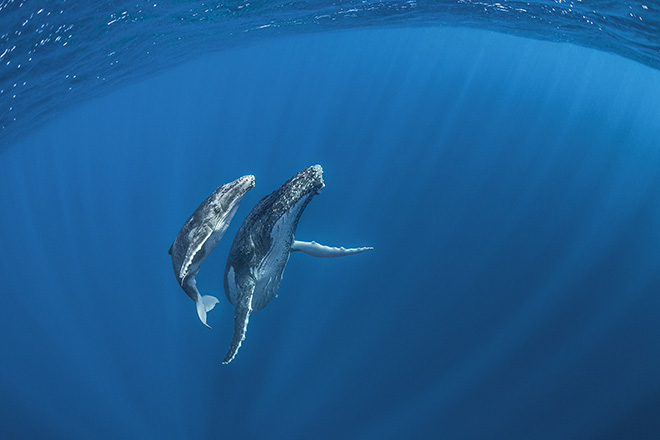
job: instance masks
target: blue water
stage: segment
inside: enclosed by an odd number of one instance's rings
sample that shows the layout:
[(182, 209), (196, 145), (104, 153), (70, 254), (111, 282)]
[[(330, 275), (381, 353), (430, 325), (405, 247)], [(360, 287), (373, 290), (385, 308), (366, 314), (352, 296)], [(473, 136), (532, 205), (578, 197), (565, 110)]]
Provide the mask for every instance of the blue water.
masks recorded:
[[(0, 306), (0, 437), (23, 439), (155, 438), (412, 439), (660, 439), (660, 111), (660, 71), (646, 23), (657, 22), (657, 4), (616, 2), (596, 10), (618, 24), (598, 33), (570, 14), (550, 13), (525, 19), (490, 4), (481, 16), (475, 2), (366, 3), (363, 10), (339, 14), (360, 5), (349, 3), (324, 6), (333, 23), (302, 22), (300, 17), (322, 15), (323, 3), (152, 3), (95, 2), (95, 10), (75, 2), (2, 1), (0, 19), (20, 29), (19, 14), (53, 11), (49, 24), (74, 23), (68, 45), (46, 42), (21, 69), (11, 70), (25, 35), (0, 30), (11, 51), (2, 59), (0, 106), (5, 135), (0, 140), (0, 274), (4, 283)], [(373, 252), (332, 260), (292, 254), (277, 298), (251, 317), (246, 340), (232, 364), (221, 365), (233, 332), (233, 309), (223, 296), (222, 277), (231, 240), (252, 206), (299, 170), (315, 163), (323, 164), (326, 187), (304, 211), (295, 237), (331, 245), (374, 246)], [(248, 173), (256, 175), (256, 187), (245, 196), (230, 229), (197, 275), (199, 289), (222, 300), (209, 315), (210, 331), (199, 322), (192, 302), (177, 285), (167, 250), (188, 215), (219, 185)], [(524, 8), (590, 10), (589, 2), (538, 2)], [(239, 30), (272, 22), (285, 23), (258, 37)], [(187, 18), (185, 27), (166, 17), (190, 10)], [(617, 21), (629, 9), (640, 18)], [(522, 7), (520, 3), (502, 2), (500, 8)], [(140, 52), (156, 46), (150, 58)]]
[(571, 43), (614, 53), (660, 69), (660, 5), (646, 1), (563, 0), (520, 1), (434, 0), (429, 1), (407, 0), (378, 1), (370, 0), (343, 0), (331, 2), (319, 0), (259, 1), (121, 0), (107, 1), (53, 0), (0, 0), (0, 134), (4, 140), (0, 145), (0, 151), (33, 130), (83, 102), (172, 67), (221, 50), (289, 35), (325, 32), (342, 29), (435, 26), (467, 27), (485, 29), (538, 39)]

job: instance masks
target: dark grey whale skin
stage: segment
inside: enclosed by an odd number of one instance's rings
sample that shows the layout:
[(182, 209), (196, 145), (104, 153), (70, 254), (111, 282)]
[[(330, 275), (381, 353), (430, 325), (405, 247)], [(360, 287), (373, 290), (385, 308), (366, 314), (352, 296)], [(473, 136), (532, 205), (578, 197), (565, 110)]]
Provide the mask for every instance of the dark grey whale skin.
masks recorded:
[(235, 327), (232, 342), (223, 363), (228, 363), (234, 358), (245, 336), (250, 313), (265, 307), (275, 295), (279, 287), (289, 256), (295, 233), (300, 218), (309, 201), (324, 187), (322, 175), (323, 171), (320, 164), (306, 168), (299, 172), (286, 182), (277, 190), (265, 197), (251, 210), (238, 231), (230, 249), (225, 271), (224, 282), (225, 293), (231, 304), (235, 306)]

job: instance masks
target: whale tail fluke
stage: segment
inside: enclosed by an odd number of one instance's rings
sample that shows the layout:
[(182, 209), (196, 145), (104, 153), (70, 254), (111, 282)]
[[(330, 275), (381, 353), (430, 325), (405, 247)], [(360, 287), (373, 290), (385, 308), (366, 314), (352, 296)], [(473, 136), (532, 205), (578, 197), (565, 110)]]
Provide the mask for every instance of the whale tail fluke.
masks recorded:
[(199, 317), (201, 321), (206, 327), (211, 328), (207, 323), (207, 312), (211, 311), (219, 301), (216, 297), (209, 295), (199, 295), (196, 304), (197, 312)]
[(223, 361), (223, 364), (228, 364), (234, 359), (246, 335), (249, 318), (252, 309), (251, 305), (252, 299), (252, 294), (246, 300), (238, 302), (236, 305), (235, 316), (235, 327), (233, 337), (228, 351)]

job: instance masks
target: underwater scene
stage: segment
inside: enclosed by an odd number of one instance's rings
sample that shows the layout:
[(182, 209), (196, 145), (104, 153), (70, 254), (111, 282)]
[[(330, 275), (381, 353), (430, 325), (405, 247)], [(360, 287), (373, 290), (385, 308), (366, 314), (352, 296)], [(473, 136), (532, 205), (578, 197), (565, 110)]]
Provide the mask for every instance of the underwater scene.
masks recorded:
[(657, 2), (576, 0), (510, 1), (431, 0), (383, 1), (160, 1), (0, 0), (0, 385), (0, 439), (660, 439), (660, 6)]

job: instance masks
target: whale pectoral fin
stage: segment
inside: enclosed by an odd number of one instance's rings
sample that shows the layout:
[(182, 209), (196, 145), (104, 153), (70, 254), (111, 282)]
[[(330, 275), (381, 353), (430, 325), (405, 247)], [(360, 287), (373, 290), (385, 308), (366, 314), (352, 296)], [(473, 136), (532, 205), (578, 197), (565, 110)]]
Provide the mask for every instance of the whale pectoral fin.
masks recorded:
[(223, 361), (223, 364), (228, 364), (234, 359), (242, 343), (245, 338), (250, 314), (252, 311), (252, 300), (254, 288), (253, 286), (248, 296), (240, 299), (236, 302), (235, 317), (235, 327), (233, 337), (228, 351)]
[(179, 278), (183, 279), (187, 276), (191, 266), (194, 263), (198, 263), (207, 257), (204, 247), (205, 243), (213, 233), (213, 229), (208, 225), (203, 225), (194, 230), (190, 238), (191, 244), (186, 251), (182, 265), (180, 269)]
[(331, 247), (319, 244), (313, 241), (311, 242), (307, 242), (294, 240), (294, 242), (291, 248), (291, 252), (300, 251), (312, 256), (327, 258), (337, 257), (355, 254), (367, 251), (373, 250), (373, 247), (348, 248), (340, 247)]

